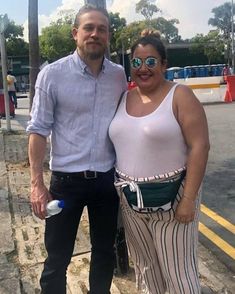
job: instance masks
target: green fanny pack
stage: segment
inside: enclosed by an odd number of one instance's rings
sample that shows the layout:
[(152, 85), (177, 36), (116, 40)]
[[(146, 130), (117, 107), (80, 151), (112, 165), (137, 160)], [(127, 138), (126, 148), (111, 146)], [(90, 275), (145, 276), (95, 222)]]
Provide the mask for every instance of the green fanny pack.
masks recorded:
[[(171, 202), (171, 206), (173, 204), (176, 197), (181, 184), (186, 175), (186, 171), (184, 170), (177, 179), (170, 180), (167, 182), (140, 183), (138, 183), (139, 188), (141, 192), (143, 201), (144, 207), (148, 208), (149, 207), (159, 207)], [(122, 189), (129, 205), (132, 206), (138, 206), (137, 203), (137, 192), (131, 192), (129, 184)]]

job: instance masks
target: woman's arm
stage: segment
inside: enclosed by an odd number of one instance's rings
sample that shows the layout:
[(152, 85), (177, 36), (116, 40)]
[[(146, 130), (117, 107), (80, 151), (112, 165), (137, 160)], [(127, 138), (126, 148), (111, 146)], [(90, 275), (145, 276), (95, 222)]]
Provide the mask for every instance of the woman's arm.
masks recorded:
[(190, 88), (181, 85), (176, 88), (173, 107), (175, 114), (180, 126), (188, 148), (187, 167), (187, 171), (183, 196), (181, 201), (178, 206), (176, 213), (176, 218), (182, 222), (188, 222), (193, 220), (194, 216), (195, 201), (198, 195), (198, 191), (204, 176), (208, 157), (209, 147), (210, 149), (209, 141), (208, 128), (206, 116), (203, 107)]

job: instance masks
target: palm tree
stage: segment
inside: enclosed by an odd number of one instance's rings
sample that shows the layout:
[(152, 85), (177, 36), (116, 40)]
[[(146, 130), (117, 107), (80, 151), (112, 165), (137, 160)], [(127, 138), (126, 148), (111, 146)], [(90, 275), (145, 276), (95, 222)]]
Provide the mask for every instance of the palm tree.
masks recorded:
[(29, 79), (30, 87), (29, 91), (30, 105), (30, 111), (31, 109), (34, 95), (35, 91), (35, 84), (36, 80), (39, 70), (39, 49), (38, 28), (38, 0), (28, 0), (28, 20), (29, 42), (29, 64), (30, 68)]

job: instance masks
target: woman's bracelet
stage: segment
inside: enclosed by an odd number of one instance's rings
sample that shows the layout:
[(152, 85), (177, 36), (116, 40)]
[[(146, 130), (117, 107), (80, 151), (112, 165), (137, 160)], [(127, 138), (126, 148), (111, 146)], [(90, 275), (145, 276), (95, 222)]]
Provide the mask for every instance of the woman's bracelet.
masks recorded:
[(182, 198), (184, 198), (191, 201), (191, 202), (195, 202), (196, 200), (197, 199), (194, 200), (192, 199), (188, 196), (184, 194), (183, 194)]

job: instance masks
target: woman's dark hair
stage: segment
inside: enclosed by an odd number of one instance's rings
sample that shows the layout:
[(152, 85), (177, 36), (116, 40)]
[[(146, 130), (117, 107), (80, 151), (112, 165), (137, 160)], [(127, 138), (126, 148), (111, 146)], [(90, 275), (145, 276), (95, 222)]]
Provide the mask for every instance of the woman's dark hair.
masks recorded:
[(74, 27), (77, 28), (79, 27), (79, 20), (81, 16), (82, 15), (89, 12), (93, 11), (97, 11), (102, 13), (103, 15), (107, 17), (108, 21), (109, 24), (109, 15), (106, 9), (105, 8), (97, 7), (91, 4), (87, 4), (83, 6), (82, 6), (76, 15), (74, 23)]
[(161, 57), (161, 63), (163, 63), (165, 62), (167, 58), (166, 54), (166, 50), (164, 45), (160, 38), (160, 32), (149, 29), (146, 29), (141, 32), (141, 37), (132, 45), (131, 50), (131, 59), (133, 56), (134, 52), (138, 46), (138, 45), (142, 45), (144, 46), (148, 45), (152, 45), (159, 54)]

